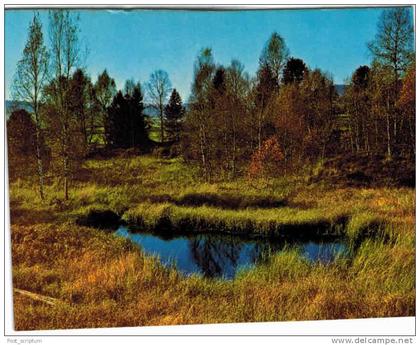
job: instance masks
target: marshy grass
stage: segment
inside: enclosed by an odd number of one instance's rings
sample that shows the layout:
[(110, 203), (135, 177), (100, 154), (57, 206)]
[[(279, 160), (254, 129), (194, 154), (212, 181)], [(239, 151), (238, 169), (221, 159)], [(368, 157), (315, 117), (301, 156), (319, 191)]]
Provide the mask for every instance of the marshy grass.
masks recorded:
[(364, 242), (351, 262), (343, 260), (326, 265), (319, 263), (312, 264), (303, 258), (296, 249), (291, 248), (271, 257), (268, 262), (251, 269), (244, 270), (232, 281), (205, 279), (198, 276), (183, 277), (174, 270), (163, 267), (155, 258), (146, 256), (126, 241), (90, 228), (77, 227), (67, 224), (58, 228), (38, 226), (14, 227), (12, 231), (20, 237), (29, 239), (30, 247), (13, 240), (14, 287), (61, 299), (63, 304), (48, 306), (17, 296), (15, 300), (16, 329), (76, 328), (81, 327), (99, 327), (202, 323), (324, 319), (397, 316), (414, 315), (414, 263), (413, 248), (396, 243), (391, 245), (369, 240)]
[(270, 236), (312, 237), (322, 235), (341, 235), (344, 231), (345, 216), (340, 209), (329, 210), (319, 209), (299, 210), (301, 209), (283, 207), (274, 209), (257, 209), (251, 208), (247, 209), (233, 210), (205, 206), (193, 207), (182, 207), (167, 203), (156, 204), (142, 203), (125, 212), (122, 218), (128, 223), (152, 230), (159, 227), (166, 227), (168, 231), (181, 231), (186, 230), (200, 232), (207, 231), (243, 234), (250, 234)]
[[(281, 178), (267, 190), (245, 180), (230, 182), (202, 183), (194, 171), (189, 170), (178, 159), (166, 160), (146, 156), (91, 160), (86, 163), (81, 174), (70, 190), (70, 200), (64, 202), (58, 181), (51, 181), (47, 188), (47, 200), (41, 203), (33, 187), (33, 181), (17, 181), (10, 184), (13, 281), (13, 287), (60, 299), (60, 303), (49, 305), (18, 294), (14, 294), (14, 318), (16, 330), (156, 325), (295, 320), (311, 320), (403, 316), (413, 316), (415, 312), (415, 191), (407, 188), (335, 188), (324, 185), (307, 185), (304, 178), (288, 182)], [(96, 210), (111, 211), (128, 221), (152, 229), (160, 226), (167, 231), (175, 229), (257, 233), (278, 235), (285, 231), (301, 231), (305, 225), (328, 224), (317, 236), (327, 234), (332, 225), (341, 223), (334, 231), (358, 242), (350, 258), (340, 258), (329, 264), (313, 263), (303, 257), (297, 248), (291, 247), (269, 257), (256, 267), (241, 270), (233, 280), (209, 279), (196, 275), (188, 277), (182, 275), (173, 268), (164, 267), (157, 258), (146, 255), (127, 240), (97, 229), (77, 225), (76, 220)], [(266, 201), (282, 202), (264, 207)]]

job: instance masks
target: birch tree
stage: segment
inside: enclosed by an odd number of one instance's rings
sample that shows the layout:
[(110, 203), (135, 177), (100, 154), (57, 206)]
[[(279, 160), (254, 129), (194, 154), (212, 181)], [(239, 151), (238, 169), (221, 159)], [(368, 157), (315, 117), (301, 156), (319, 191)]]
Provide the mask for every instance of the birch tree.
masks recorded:
[(191, 104), (191, 110), (187, 119), (189, 123), (190, 129), (194, 132), (193, 135), (198, 132), (199, 153), (201, 162), (201, 166), (206, 180), (209, 181), (212, 175), (212, 171), (210, 163), (210, 149), (209, 132), (211, 124), (211, 105), (209, 101), (209, 94), (211, 91), (213, 78), (215, 70), (215, 64), (213, 58), (212, 52), (210, 48), (204, 48), (200, 53), (196, 60), (194, 67), (194, 77), (190, 102)]
[(147, 85), (147, 89), (150, 100), (155, 109), (159, 110), (160, 128), (160, 134), (161, 142), (165, 141), (164, 140), (164, 109), (168, 96), (171, 91), (171, 83), (168, 76), (167, 72), (161, 70), (157, 70), (150, 75), (150, 79)]
[(383, 11), (379, 20), (375, 40), (368, 43), (368, 48), (373, 57), (375, 62), (383, 66), (392, 70), (393, 78), (393, 90), (387, 106), (388, 110), (387, 119), (387, 155), (390, 159), (398, 138), (398, 122), (405, 119), (400, 115), (396, 105), (400, 87), (400, 79), (407, 69), (414, 57), (413, 46), (413, 37), (414, 33), (412, 20), (409, 8), (405, 7), (397, 7), (399, 8), (387, 9)]
[(34, 14), (32, 21), (29, 27), (28, 38), (20, 61), (18, 62), (13, 84), (13, 97), (17, 100), (28, 102), (31, 106), (33, 113), (35, 122), (36, 142), (36, 150), (37, 170), (39, 182), (39, 196), (44, 200), (44, 169), (41, 154), (41, 131), (40, 104), (43, 87), (47, 81), (48, 69), (48, 53), (44, 43), (41, 23), (38, 14)]
[(72, 142), (73, 137), (71, 128), (72, 118), (68, 103), (70, 86), (69, 80), (72, 72), (78, 65), (80, 60), (80, 46), (78, 38), (79, 27), (78, 26), (78, 16), (73, 15), (67, 10), (59, 9), (49, 11), (49, 30), (51, 45), (51, 58), (53, 74), (53, 78), (50, 83), (50, 95), (56, 112), (56, 116), (59, 123), (58, 130), (58, 135), (60, 143), (60, 150), (59, 155), (61, 159), (61, 169), (64, 186), (64, 196), (66, 201), (69, 197), (68, 192), (72, 158), (71, 153), (74, 146)]

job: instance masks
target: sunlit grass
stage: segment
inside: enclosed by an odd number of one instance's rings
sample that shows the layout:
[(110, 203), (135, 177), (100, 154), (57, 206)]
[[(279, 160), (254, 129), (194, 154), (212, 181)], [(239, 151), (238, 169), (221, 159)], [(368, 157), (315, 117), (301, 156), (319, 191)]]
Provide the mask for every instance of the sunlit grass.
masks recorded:
[[(10, 184), (13, 275), (14, 287), (59, 299), (62, 303), (50, 306), (17, 294), (13, 297), (16, 329), (39, 329), (237, 322), (404, 316), (415, 315), (415, 191), (407, 188), (334, 188), (324, 185), (306, 185), (305, 177), (289, 179), (281, 178), (268, 184), (264, 181), (202, 182), (198, 173), (186, 166), (179, 159), (163, 160), (151, 156), (135, 157), (120, 157), (87, 161), (71, 187), (69, 201), (64, 200), (60, 181), (49, 181), (46, 191), (47, 199), (40, 201), (35, 188), (36, 181), (16, 181)], [(270, 257), (261, 265), (240, 271), (234, 280), (206, 279), (200, 276), (184, 277), (174, 269), (163, 267), (157, 259), (144, 254), (126, 240), (102, 231), (75, 225), (75, 221), (92, 210), (111, 210), (130, 222), (152, 228), (169, 221), (172, 226), (191, 231), (201, 228), (237, 232), (280, 232), (286, 227), (324, 222), (333, 224), (345, 215), (347, 222), (343, 235), (357, 243), (350, 258), (344, 257), (329, 264), (311, 263), (302, 256), (297, 248), (290, 247)], [(277, 207), (273, 206), (275, 202), (285, 202)]]

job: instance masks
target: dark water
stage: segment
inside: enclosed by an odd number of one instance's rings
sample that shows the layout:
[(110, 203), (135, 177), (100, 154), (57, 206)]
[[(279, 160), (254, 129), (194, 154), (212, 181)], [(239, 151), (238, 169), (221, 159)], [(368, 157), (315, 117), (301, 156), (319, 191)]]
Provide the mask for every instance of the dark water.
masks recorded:
[(286, 247), (297, 246), (304, 257), (313, 262), (320, 261), (324, 263), (330, 263), (339, 255), (345, 255), (347, 247), (344, 242), (328, 242), (318, 243), (311, 241), (290, 243), (283, 240), (253, 239), (246, 239), (237, 236), (213, 234), (191, 234), (184, 236), (165, 238), (149, 232), (130, 231), (127, 227), (122, 226), (115, 232), (119, 236), (128, 238), (142, 248), (146, 253), (158, 256), (163, 264), (168, 265), (175, 264), (178, 270), (186, 274), (198, 273), (208, 277), (222, 277), (231, 280), (239, 269), (253, 266), (264, 261), (271, 255), (282, 250)]

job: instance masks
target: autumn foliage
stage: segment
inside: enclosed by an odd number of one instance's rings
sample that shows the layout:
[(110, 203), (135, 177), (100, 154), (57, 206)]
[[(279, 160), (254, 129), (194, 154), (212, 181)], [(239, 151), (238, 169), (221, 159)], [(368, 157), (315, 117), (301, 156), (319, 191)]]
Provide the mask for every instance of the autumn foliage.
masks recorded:
[(251, 158), (251, 162), (248, 171), (248, 178), (269, 177), (274, 177), (280, 174), (281, 169), (284, 157), (278, 141), (276, 137), (274, 135), (262, 143), (261, 148), (254, 152)]

